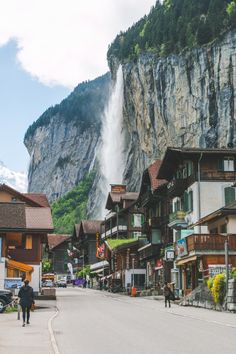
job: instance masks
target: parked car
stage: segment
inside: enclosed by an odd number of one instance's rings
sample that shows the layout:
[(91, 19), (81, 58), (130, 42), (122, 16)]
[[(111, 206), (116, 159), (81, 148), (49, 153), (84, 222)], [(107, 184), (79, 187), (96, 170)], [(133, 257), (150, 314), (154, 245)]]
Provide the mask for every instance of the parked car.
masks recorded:
[(42, 283), (42, 287), (53, 287), (54, 285), (53, 281), (51, 280), (47, 280)]
[(9, 290), (0, 290), (0, 313), (3, 313), (6, 307), (4, 307), (12, 302), (12, 297), (13, 295), (11, 291)]
[(56, 283), (57, 288), (58, 287), (62, 287), (66, 288), (67, 286), (67, 281), (62, 279), (60, 281), (59, 279)]

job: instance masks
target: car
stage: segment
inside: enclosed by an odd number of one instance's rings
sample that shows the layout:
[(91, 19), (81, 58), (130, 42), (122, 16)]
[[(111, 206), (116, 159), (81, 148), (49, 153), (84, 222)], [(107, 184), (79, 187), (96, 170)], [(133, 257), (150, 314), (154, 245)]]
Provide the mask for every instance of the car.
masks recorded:
[(51, 280), (47, 280), (42, 283), (42, 287), (53, 287), (54, 285), (53, 281)]
[(0, 313), (3, 313), (5, 311), (6, 305), (10, 304), (11, 303), (13, 299), (12, 298), (13, 295), (11, 291), (9, 290), (0, 290)]
[(62, 280), (58, 280), (56, 284), (57, 287), (62, 287), (66, 288), (67, 287), (67, 283), (66, 280), (60, 279)]

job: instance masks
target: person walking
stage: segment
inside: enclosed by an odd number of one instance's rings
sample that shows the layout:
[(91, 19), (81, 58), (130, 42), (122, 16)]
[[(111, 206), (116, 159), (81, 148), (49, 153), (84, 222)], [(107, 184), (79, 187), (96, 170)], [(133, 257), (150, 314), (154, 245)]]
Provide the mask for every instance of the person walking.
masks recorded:
[(30, 314), (30, 310), (33, 303), (34, 305), (34, 294), (33, 289), (30, 285), (29, 287), (29, 280), (25, 279), (24, 281), (24, 285), (20, 288), (18, 295), (18, 296), (20, 299), (20, 304), (22, 309), (23, 319), (23, 325), (21, 326), (25, 327), (25, 322), (26, 312), (27, 314), (27, 324), (29, 324)]
[(165, 307), (167, 307), (167, 301), (169, 305), (169, 307), (171, 307), (170, 300), (171, 290), (167, 282), (165, 282), (165, 284), (163, 288), (163, 290), (165, 298)]

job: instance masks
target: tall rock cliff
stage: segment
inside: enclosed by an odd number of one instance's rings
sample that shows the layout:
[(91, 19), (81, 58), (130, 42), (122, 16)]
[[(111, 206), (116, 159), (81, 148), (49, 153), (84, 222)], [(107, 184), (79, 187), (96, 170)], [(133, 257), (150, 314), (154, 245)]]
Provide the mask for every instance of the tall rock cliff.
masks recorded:
[(100, 141), (101, 117), (109, 95), (110, 79), (110, 74), (107, 74), (90, 82), (82, 83), (72, 92), (70, 96), (54, 107), (50, 108), (30, 127), (26, 133), (24, 142), (31, 157), (28, 175), (29, 183), (28, 188), (29, 192), (45, 192), (51, 202), (68, 192), (84, 178), (85, 174), (93, 169), (96, 158), (96, 152)]
[[(151, 54), (140, 56), (136, 63), (123, 64), (124, 90), (124, 122), (126, 138), (126, 163), (124, 178), (128, 185), (130, 190), (138, 190), (142, 171), (156, 158), (162, 156), (167, 146), (213, 147), (236, 147), (236, 126), (235, 115), (236, 99), (235, 95), (236, 81), (236, 31), (232, 31), (219, 40), (211, 44), (192, 50), (180, 55), (171, 55), (165, 58), (158, 58)], [(113, 57), (109, 63), (114, 77), (118, 63), (117, 59)]]
[[(225, 35), (222, 39), (182, 54), (160, 58), (152, 54), (141, 55), (136, 62), (123, 64), (124, 95), (123, 112), (123, 129), (125, 136), (125, 160), (124, 181), (128, 186), (129, 190), (138, 191), (143, 170), (156, 158), (161, 158), (167, 146), (212, 147), (236, 147), (235, 102), (236, 72), (236, 30)], [(103, 80), (100, 88), (91, 90), (91, 101), (94, 94), (93, 106), (97, 104), (97, 109), (93, 110), (85, 121), (80, 117), (69, 119), (65, 109), (70, 110), (71, 101), (66, 100), (64, 111), (50, 111), (49, 117), (44, 118), (44, 123), (31, 127), (26, 135), (25, 142), (31, 157), (31, 162), (29, 172), (29, 191), (44, 191), (53, 200), (67, 192), (84, 177), (85, 173), (93, 168), (96, 158), (96, 150), (100, 142), (100, 131), (101, 117), (107, 101), (110, 80), (107, 75)], [(90, 217), (97, 216), (96, 205), (99, 200), (99, 191), (97, 185), (99, 178), (98, 173), (89, 200)], [(111, 74), (114, 79), (120, 61), (115, 57), (110, 57)], [(80, 109), (82, 100), (78, 99), (76, 109)]]

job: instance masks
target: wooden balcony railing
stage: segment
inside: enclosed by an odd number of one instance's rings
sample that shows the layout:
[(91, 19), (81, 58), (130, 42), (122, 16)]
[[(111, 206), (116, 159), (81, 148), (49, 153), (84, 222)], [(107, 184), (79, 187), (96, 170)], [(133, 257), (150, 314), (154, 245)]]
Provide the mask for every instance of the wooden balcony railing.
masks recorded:
[(187, 179), (177, 179), (169, 182), (167, 186), (167, 192), (168, 196), (174, 198), (172, 197), (177, 197), (182, 195), (187, 188)]
[(226, 171), (208, 170), (201, 170), (201, 180), (208, 180), (231, 181), (235, 181), (236, 179), (236, 171)]
[[(194, 234), (186, 237), (187, 240), (187, 244), (188, 252), (195, 251), (205, 251), (209, 250), (212, 251), (217, 250), (215, 251), (220, 251), (224, 250), (224, 246), (226, 238), (225, 236), (218, 234)], [(232, 250), (236, 251), (236, 235), (232, 234), (228, 236), (229, 247), (229, 251)]]

